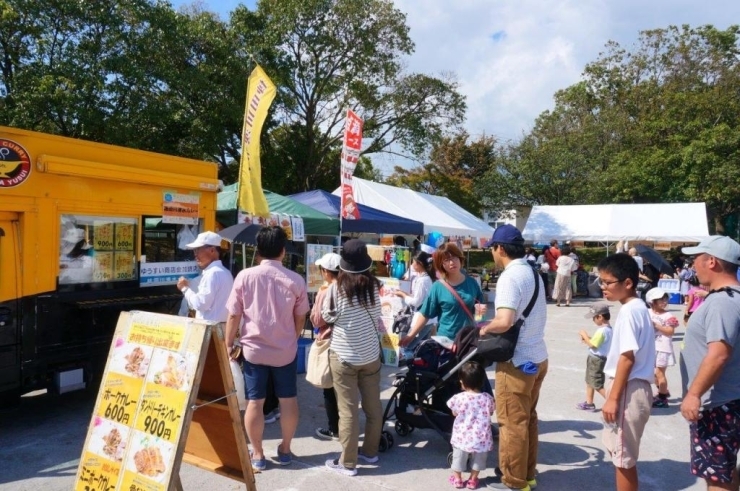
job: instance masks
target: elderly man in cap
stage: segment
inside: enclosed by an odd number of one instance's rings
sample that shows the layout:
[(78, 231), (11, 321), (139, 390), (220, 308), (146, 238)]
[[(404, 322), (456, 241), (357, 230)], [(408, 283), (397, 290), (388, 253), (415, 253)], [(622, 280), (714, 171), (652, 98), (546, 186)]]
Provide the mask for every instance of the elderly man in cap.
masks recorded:
[[(521, 327), (513, 358), (506, 362), (499, 362), (496, 367), (495, 390), (498, 423), (500, 427), (499, 452), (499, 467), (495, 469), (496, 477), (487, 487), (497, 489), (515, 489), (528, 491), (537, 484), (535, 478), (538, 449), (538, 419), (536, 410), (541, 386), (548, 369), (548, 356), (544, 338), (546, 315), (545, 288), (539, 275), (525, 260), (524, 240), (519, 230), (508, 224), (497, 228), (485, 247), (491, 247), (494, 263), (503, 269), (496, 286), (496, 313), (494, 318), (481, 329), (481, 334), (506, 332), (521, 318), (530, 301), (534, 298), (533, 308)], [(534, 299), (536, 282), (540, 284), (537, 295)]]
[(186, 245), (187, 248), (193, 250), (196, 262), (202, 273), (196, 289), (192, 288), (188, 279), (180, 277), (177, 283), (177, 287), (183, 294), (188, 304), (197, 313), (195, 318), (219, 322), (227, 322), (228, 312), (226, 308), (226, 304), (233, 285), (233, 278), (230, 272), (223, 265), (220, 259), (222, 238), (216, 233), (208, 231), (198, 235), (195, 241)]
[(690, 423), (691, 473), (706, 480), (707, 490), (738, 490), (740, 484), (737, 468), (737, 453), (740, 446), (740, 351), (738, 344), (740, 340), (740, 284), (737, 278), (738, 266), (740, 262), (740, 244), (725, 236), (711, 236), (695, 247), (682, 248), (682, 253), (693, 257), (697, 280), (710, 290), (704, 302), (689, 319), (685, 335), (685, 347), (681, 356), (681, 369), (683, 384), (686, 390), (681, 407), (681, 413)]

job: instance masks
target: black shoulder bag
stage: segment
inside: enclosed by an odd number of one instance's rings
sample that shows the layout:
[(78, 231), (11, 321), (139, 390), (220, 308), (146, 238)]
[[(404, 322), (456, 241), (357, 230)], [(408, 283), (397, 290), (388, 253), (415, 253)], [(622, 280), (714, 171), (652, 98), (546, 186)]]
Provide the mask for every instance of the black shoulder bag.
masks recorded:
[(513, 357), (519, 334), (522, 326), (529, 315), (539, 295), (539, 283), (540, 279), (538, 274), (532, 267), (535, 283), (535, 287), (533, 295), (529, 303), (519, 319), (504, 333), (495, 333), (485, 334), (479, 338), (477, 345), (477, 356), (484, 360), (486, 367), (494, 362), (505, 362), (511, 360)]

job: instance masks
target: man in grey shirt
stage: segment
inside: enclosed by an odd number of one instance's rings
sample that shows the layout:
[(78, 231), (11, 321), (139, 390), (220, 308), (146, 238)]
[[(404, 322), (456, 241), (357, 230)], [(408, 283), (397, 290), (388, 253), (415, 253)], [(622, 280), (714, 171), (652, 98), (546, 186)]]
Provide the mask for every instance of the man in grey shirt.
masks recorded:
[(705, 302), (696, 310), (689, 320), (685, 336), (685, 346), (681, 358), (681, 370), (683, 383), (686, 388), (680, 412), (690, 422), (691, 462), (691, 473), (705, 479), (708, 490), (737, 490), (739, 483), (737, 469), (737, 453), (740, 446), (740, 350), (736, 349), (740, 336), (740, 284), (737, 279), (738, 264), (740, 264), (740, 244), (725, 236), (711, 236), (695, 247), (682, 248), (683, 253), (694, 257), (694, 265), (699, 282), (710, 290)]

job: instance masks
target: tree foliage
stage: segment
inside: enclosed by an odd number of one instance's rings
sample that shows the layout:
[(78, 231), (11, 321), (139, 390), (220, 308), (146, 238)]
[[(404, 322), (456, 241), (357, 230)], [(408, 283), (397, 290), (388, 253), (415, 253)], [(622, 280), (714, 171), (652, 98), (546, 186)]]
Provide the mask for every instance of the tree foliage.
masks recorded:
[(434, 144), (427, 163), (412, 169), (406, 169), (396, 166), (392, 175), (387, 178), (386, 183), (426, 193), (445, 196), (474, 215), (481, 215), (483, 206), (481, 198), (475, 191), (475, 182), (483, 177), (488, 169), (495, 164), (495, 139), (489, 136), (483, 136), (471, 142), (469, 135), (464, 131), (454, 135), (443, 137), (438, 143)]
[(733, 26), (723, 31), (710, 26), (696, 27), (672, 27), (641, 32), (637, 47), (630, 51), (611, 41), (597, 60), (587, 65), (581, 82), (555, 94), (555, 107), (539, 116), (532, 131), (518, 141), (499, 149), (499, 159), (478, 187), (490, 208), (513, 205), (705, 201), (716, 228), (721, 231), (725, 217), (740, 212), (740, 162), (737, 144), (740, 140), (740, 27)]
[(265, 26), (263, 42), (277, 50), (277, 60), (263, 63), (280, 90), (274, 113), (282, 125), (270, 133), (272, 158), (280, 161), (291, 191), (337, 186), (339, 172), (338, 148), (341, 142), (346, 111), (350, 108), (364, 119), (364, 153), (384, 152), (396, 143), (412, 154), (419, 155), (442, 136), (445, 128), (459, 126), (464, 119), (465, 103), (451, 77), (439, 78), (403, 71), (403, 59), (415, 49), (408, 35), (405, 15), (395, 8), (390, 0), (261, 0), (254, 15), (241, 6), (234, 14), (235, 18), (256, 15)]
[[(403, 59), (414, 50), (403, 14), (388, 0), (261, 0), (254, 12), (240, 5), (226, 21), (194, 4), (176, 12), (169, 3), (159, 0), (121, 0), (114, 2), (67, 0), (0, 0), (0, 124), (219, 162), (223, 177), (234, 178), (241, 155), (241, 132), (248, 74), (258, 60), (280, 89), (262, 136), (263, 186), (284, 194), (316, 187), (331, 189), (339, 183), (339, 147), (346, 109), (353, 109), (365, 119), (366, 152), (380, 152), (395, 144), (418, 154), (447, 127), (461, 124), (466, 106), (453, 80), (403, 72)], [(357, 171), (367, 177), (377, 174), (366, 159)]]

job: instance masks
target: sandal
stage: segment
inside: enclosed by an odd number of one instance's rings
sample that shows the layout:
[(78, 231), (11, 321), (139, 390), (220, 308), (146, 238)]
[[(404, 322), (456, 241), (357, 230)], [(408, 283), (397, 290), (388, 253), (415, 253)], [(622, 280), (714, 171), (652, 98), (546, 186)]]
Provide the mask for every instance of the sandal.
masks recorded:
[(448, 480), (450, 484), (454, 487), (458, 489), (461, 489), (465, 487), (464, 483), (461, 478), (456, 477), (454, 474), (450, 476)]
[(479, 479), (477, 478), (473, 478), (471, 477), (467, 482), (467, 489), (477, 489), (479, 485)]

